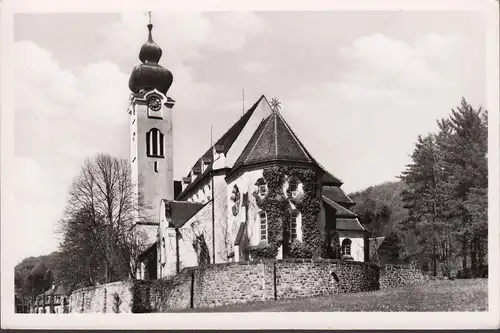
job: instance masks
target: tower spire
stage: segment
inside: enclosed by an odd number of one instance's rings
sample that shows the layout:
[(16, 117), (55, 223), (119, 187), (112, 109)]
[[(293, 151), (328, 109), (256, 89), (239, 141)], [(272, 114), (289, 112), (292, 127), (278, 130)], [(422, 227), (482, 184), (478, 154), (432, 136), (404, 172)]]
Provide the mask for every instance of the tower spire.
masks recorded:
[(148, 40), (149, 43), (154, 43), (153, 39), (152, 38), (152, 30), (153, 26), (151, 18), (151, 11), (149, 11), (148, 14), (149, 18), (149, 22), (147, 26), (149, 31)]
[(132, 92), (138, 93), (142, 90), (147, 91), (156, 89), (164, 94), (166, 94), (172, 83), (173, 79), (172, 73), (167, 69), (158, 64), (162, 56), (162, 50), (154, 41), (152, 37), (152, 30), (153, 26), (151, 16), (151, 11), (148, 12), (149, 23), (147, 24), (148, 32), (148, 39), (142, 46), (139, 53), (139, 58), (142, 63), (134, 68), (129, 81), (129, 87)]

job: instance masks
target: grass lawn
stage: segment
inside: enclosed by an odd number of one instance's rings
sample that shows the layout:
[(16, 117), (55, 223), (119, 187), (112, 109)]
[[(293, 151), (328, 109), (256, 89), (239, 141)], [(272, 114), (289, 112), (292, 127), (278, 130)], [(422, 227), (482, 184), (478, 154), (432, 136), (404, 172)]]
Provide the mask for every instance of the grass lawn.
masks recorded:
[(181, 312), (300, 312), (371, 311), (429, 311), (433, 312), (448, 311), (488, 311), (487, 291), (488, 279), (470, 279), (468, 280), (445, 280), (429, 281), (421, 285), (401, 287), (389, 290), (382, 290), (370, 292), (365, 292), (286, 300), (259, 302), (230, 305), (212, 308), (186, 310)]

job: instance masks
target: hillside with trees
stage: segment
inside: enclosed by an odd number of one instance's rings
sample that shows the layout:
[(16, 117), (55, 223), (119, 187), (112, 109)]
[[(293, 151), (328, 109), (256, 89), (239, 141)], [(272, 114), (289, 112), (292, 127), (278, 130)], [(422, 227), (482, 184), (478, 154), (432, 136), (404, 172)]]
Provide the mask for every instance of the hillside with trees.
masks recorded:
[(486, 110), (474, 108), (463, 98), (460, 105), (452, 111), (448, 118), (437, 120), (438, 132), (417, 137), (411, 163), (402, 171), (399, 182), (385, 183), (350, 195), (357, 204), (353, 209), (360, 217), (361, 221), (374, 237), (386, 236), (382, 250), (388, 252), (392, 260), (415, 264), (435, 274), (451, 275), (451, 271), (459, 271), (462, 276), (486, 276), (487, 270), (488, 198), (488, 174), (487, 159), (488, 119)]
[(21, 291), (24, 295), (31, 296), (40, 294), (49, 289), (52, 285), (52, 284), (57, 282), (57, 277), (59, 274), (59, 270), (58, 263), (60, 259), (60, 252), (53, 252), (52, 254), (35, 257), (30, 257), (26, 258), (15, 267), (15, 286), (16, 290)]
[[(407, 185), (402, 181), (396, 181), (394, 182), (387, 182), (366, 188), (366, 189), (349, 194), (349, 197), (357, 204), (353, 207), (353, 211), (358, 214), (363, 222), (374, 234), (374, 236), (382, 236), (390, 234), (394, 230), (398, 230), (398, 224), (408, 217), (408, 211), (404, 208), (404, 204), (401, 198), (403, 191), (407, 189)], [(375, 219), (376, 215), (384, 216), (382, 211), (389, 209), (390, 213), (387, 220)]]

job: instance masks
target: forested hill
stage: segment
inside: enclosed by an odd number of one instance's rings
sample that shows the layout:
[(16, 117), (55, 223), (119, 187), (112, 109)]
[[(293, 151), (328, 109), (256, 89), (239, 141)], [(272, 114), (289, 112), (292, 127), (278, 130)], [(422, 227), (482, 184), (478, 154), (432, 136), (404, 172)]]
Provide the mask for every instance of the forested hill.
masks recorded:
[(57, 264), (59, 257), (59, 252), (53, 252), (53, 253), (36, 257), (30, 257), (26, 258), (15, 267), (15, 285), (16, 289), (21, 288), (23, 289), (24, 293), (28, 294), (34, 288), (37, 294), (51, 287), (52, 284), (57, 277), (58, 273), (57, 268)]
[[(388, 218), (386, 221), (381, 221), (382, 224), (380, 232), (375, 232), (381, 235), (388, 235), (397, 228), (399, 223), (407, 218), (408, 214), (407, 210), (403, 206), (403, 202), (401, 199), (401, 193), (408, 186), (402, 181), (397, 181), (393, 182), (387, 182), (366, 188), (366, 189), (349, 194), (349, 197), (357, 204), (351, 209), (361, 217), (361, 221), (368, 214), (372, 213), (376, 214), (381, 212), (385, 206), (391, 210)], [(362, 223), (367, 223), (366, 218)]]

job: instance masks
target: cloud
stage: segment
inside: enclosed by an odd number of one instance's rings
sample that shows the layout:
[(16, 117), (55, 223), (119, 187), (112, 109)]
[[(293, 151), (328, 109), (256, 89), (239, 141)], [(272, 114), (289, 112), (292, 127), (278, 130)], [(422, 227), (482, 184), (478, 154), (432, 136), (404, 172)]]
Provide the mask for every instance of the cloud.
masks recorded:
[[(357, 39), (351, 44), (340, 48), (339, 53), (347, 62), (353, 64), (353, 69), (343, 75), (343, 80), (349, 82), (359, 82), (366, 86), (377, 87), (398, 88), (402, 85), (416, 89), (434, 89), (448, 84), (441, 74), (429, 66), (429, 56), (425, 50), (400, 41), (392, 39), (381, 34), (375, 34)], [(448, 53), (442, 53), (441, 56), (445, 55), (451, 55)], [(448, 40), (443, 38), (442, 44)]]
[[(418, 134), (436, 130), (435, 122), (440, 117), (446, 117), (452, 107), (459, 104), (464, 90), (473, 91), (461, 85), (464, 79), (456, 79), (465, 63), (456, 58), (457, 53), (474, 58), (464, 40), (453, 35), (443, 36), (434, 34), (421, 36), (411, 44), (379, 34), (360, 37), (347, 45), (340, 46), (338, 51), (346, 65), (345, 70), (340, 71), (337, 80), (304, 85), (296, 98), (288, 102), (283, 112), (293, 127), (319, 161), (345, 181), (345, 188), (349, 191), (395, 178), (409, 161), (409, 155)], [(316, 117), (307, 117), (304, 113), (313, 111)], [(477, 76), (482, 77), (475, 66)], [(330, 140), (324, 140), (327, 132)], [(444, 63), (448, 65), (437, 66)]]

